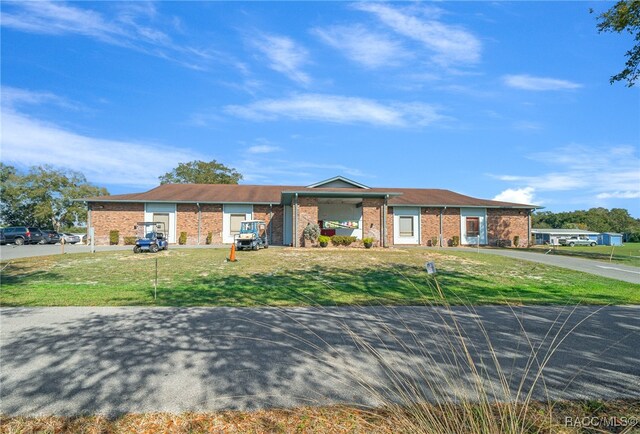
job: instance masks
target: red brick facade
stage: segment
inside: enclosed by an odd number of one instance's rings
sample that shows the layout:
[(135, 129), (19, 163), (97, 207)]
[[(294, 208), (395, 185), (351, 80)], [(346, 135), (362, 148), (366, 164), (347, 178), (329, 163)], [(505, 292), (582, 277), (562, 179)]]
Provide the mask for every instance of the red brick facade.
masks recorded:
[(253, 218), (257, 220), (264, 220), (267, 225), (267, 233), (269, 237), (269, 244), (279, 245), (283, 243), (283, 233), (284, 215), (283, 206), (277, 205), (272, 206), (266, 205), (253, 205)]
[[(91, 202), (91, 224), (95, 229), (95, 241), (97, 245), (109, 243), (109, 231), (119, 230), (119, 244), (123, 243), (124, 237), (137, 235), (134, 227), (137, 222), (144, 221), (144, 203), (135, 203)], [(202, 204), (199, 213), (197, 204), (176, 204), (176, 241), (182, 232), (187, 232), (187, 245), (205, 244), (208, 233), (212, 233), (212, 244), (221, 244), (223, 239), (223, 206), (219, 204)], [(519, 237), (519, 248), (528, 245), (529, 225), (529, 210), (522, 209), (487, 208), (487, 239), (489, 245), (496, 245), (500, 241), (509, 245), (514, 245), (514, 237)], [(461, 223), (460, 208), (449, 208), (421, 207), (420, 212), (420, 244), (426, 246), (439, 245), (440, 228), (442, 223), (442, 246), (450, 246), (454, 236), (461, 237)], [(382, 245), (382, 237), (384, 198), (362, 198), (362, 236), (374, 238), (376, 247)], [(267, 221), (270, 244), (279, 245), (283, 243), (284, 205), (253, 205), (253, 218)], [(303, 231), (307, 224), (318, 223), (318, 200), (314, 197), (298, 197), (297, 214), (297, 234), (299, 246), (304, 246)], [(393, 207), (388, 205), (386, 220), (387, 246), (394, 246), (394, 220)], [(293, 222), (296, 223), (296, 207), (293, 207)], [(198, 240), (198, 223), (200, 223), (200, 237)]]
[(95, 244), (102, 245), (109, 245), (109, 232), (115, 230), (119, 231), (119, 244), (123, 244), (125, 236), (136, 236), (137, 234), (135, 227), (136, 223), (144, 221), (144, 204), (138, 203), (120, 203), (99, 202), (91, 204), (91, 220), (89, 224), (94, 227), (95, 233)]
[(364, 198), (362, 202), (362, 223), (363, 221), (362, 234), (363, 238), (374, 238), (374, 246), (378, 246), (381, 244), (382, 236), (382, 211), (384, 203), (384, 199), (380, 199)]
[(530, 231), (529, 224), (530, 221), (528, 211), (520, 209), (487, 209), (487, 236), (489, 245), (497, 245), (500, 240), (502, 245), (508, 245), (515, 246), (514, 238), (518, 235), (519, 239), (518, 247), (527, 247), (531, 241), (528, 239)]
[[(303, 231), (308, 224), (317, 224), (318, 220), (318, 201), (316, 197), (298, 197), (297, 230), (298, 242), (298, 246), (308, 246), (309, 242), (305, 243), (303, 235)], [(296, 218), (294, 215), (294, 222)]]

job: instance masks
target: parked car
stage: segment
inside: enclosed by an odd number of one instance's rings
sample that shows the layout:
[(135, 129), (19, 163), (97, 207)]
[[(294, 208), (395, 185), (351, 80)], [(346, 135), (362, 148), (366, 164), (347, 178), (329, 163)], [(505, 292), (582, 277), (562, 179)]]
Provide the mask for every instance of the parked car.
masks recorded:
[(0, 245), (5, 245), (6, 243), (7, 245), (6, 240), (4, 233), (4, 229), (0, 229)]
[(55, 244), (59, 242), (61, 238), (59, 234), (55, 231), (51, 230), (43, 230), (42, 233), (43, 235), (43, 239), (44, 243), (49, 244)]
[(18, 226), (20, 227), (11, 227), (3, 228), (2, 230), (4, 237), (4, 242), (7, 244), (13, 243), (19, 245), (28, 244), (32, 242), (32, 235), (28, 227)]
[(30, 233), (31, 237), (29, 244), (43, 244), (45, 243), (44, 236), (43, 232), (38, 228), (34, 227), (30, 227), (26, 229), (28, 229)]
[(592, 246), (590, 247), (596, 246), (597, 242), (585, 236), (571, 236), (573, 237), (563, 238), (559, 240), (559, 244), (562, 245), (571, 247), (576, 246)]
[(63, 241), (67, 244), (75, 244), (81, 242), (81, 237), (77, 235), (69, 233), (61, 233), (61, 238), (65, 240)]

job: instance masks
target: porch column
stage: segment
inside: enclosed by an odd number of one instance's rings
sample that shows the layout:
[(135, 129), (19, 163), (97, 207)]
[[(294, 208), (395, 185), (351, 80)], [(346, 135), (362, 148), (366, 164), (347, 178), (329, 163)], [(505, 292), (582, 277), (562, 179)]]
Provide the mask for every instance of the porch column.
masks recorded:
[(363, 198), (362, 205), (362, 219), (363, 223), (362, 234), (363, 239), (369, 237), (374, 239), (376, 244), (380, 246), (384, 246), (383, 231), (383, 221), (384, 199), (380, 198)]

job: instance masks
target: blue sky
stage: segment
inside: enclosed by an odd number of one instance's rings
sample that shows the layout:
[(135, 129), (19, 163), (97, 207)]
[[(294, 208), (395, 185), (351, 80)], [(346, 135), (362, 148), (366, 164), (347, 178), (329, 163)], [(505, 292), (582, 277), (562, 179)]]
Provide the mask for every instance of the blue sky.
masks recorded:
[(614, 4), (603, 2), (400, 2), (378, 3), (317, 2), (38, 2), (2, 2), (2, 161), (22, 167), (42, 163), (82, 171), (91, 182), (107, 187), (112, 194), (141, 191), (157, 185), (157, 177), (184, 161), (215, 159), (244, 173), (243, 183), (305, 185), (340, 174), (371, 186), (445, 188), (474, 196), (537, 204), (553, 211), (584, 209), (597, 206), (626, 208), (640, 218), (640, 97), (638, 89), (608, 82), (623, 66), (631, 35), (597, 34), (595, 15)]

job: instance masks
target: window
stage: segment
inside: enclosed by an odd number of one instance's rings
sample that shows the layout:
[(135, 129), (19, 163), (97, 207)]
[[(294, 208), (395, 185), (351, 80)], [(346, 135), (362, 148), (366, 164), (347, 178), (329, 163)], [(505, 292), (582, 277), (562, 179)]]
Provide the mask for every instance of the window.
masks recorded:
[(469, 237), (478, 237), (479, 235), (479, 217), (466, 217), (466, 236)]
[(414, 237), (414, 227), (413, 229), (414, 221), (414, 217), (410, 216), (399, 216), (399, 237)]
[(239, 233), (240, 232), (241, 222), (245, 220), (246, 218), (246, 214), (231, 214), (230, 217), (230, 231), (231, 235), (234, 235)]

